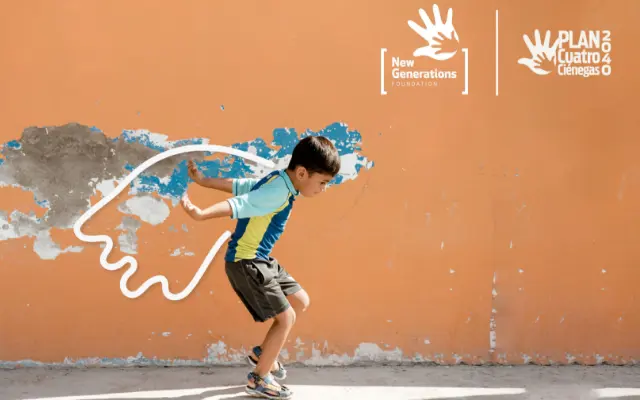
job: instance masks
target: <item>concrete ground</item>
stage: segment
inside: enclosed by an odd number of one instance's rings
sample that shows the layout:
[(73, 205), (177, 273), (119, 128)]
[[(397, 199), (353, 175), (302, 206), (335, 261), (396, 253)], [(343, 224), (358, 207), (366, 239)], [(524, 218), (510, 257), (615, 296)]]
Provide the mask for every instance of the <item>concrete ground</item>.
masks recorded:
[[(368, 400), (384, 399), (395, 400), (461, 399), (493, 400), (548, 399), (570, 400), (575, 399), (616, 398), (627, 400), (640, 399), (640, 367), (593, 367), (540, 367), (528, 366), (506, 367), (430, 367), (416, 366), (412, 367), (381, 367), (317, 368), (289, 367), (289, 377), (285, 382), (294, 392), (293, 399)], [(0, 400), (127, 400), (150, 399), (208, 400), (239, 399), (249, 398), (243, 392), (247, 368), (235, 367), (201, 368), (174, 367), (170, 368), (144, 367), (140, 368), (89, 368), (85, 369), (33, 368), (0, 371)]]

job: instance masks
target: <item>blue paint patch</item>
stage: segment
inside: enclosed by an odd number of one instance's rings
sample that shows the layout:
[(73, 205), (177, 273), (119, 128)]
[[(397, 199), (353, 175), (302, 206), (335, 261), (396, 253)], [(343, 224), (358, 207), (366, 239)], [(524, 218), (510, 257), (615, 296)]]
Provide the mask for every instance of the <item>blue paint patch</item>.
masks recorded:
[(91, 129), (90, 130), (94, 132), (98, 132), (102, 133), (103, 131), (100, 129), (94, 126), (93, 126), (89, 128)]
[[(363, 166), (369, 169), (374, 164), (358, 153), (361, 149), (360, 144), (362, 140), (361, 134), (355, 130), (349, 130), (346, 124), (336, 122), (316, 132), (307, 130), (300, 134), (293, 128), (277, 128), (273, 130), (273, 141), (269, 144), (261, 138), (245, 142), (233, 144), (229, 146), (239, 150), (255, 153), (259, 156), (269, 160), (282, 159), (291, 155), (300, 139), (310, 136), (325, 136), (333, 142), (341, 156), (356, 154), (357, 162), (355, 166), (356, 174), (361, 171)], [(186, 192), (188, 185), (191, 181), (188, 176), (186, 162), (179, 163), (169, 177), (164, 178), (143, 173), (130, 185), (141, 192), (157, 192), (160, 196), (167, 197), (177, 200)], [(243, 159), (232, 155), (222, 155), (219, 159), (197, 162), (198, 167), (206, 177), (241, 178), (252, 176), (253, 171), (249, 164)], [(196, 138), (157, 142), (152, 139), (152, 134), (145, 131), (138, 131), (124, 130), (121, 136), (115, 140), (123, 140), (130, 143), (138, 143), (157, 151), (162, 152), (172, 148), (196, 144), (203, 144), (207, 141), (202, 138)], [(338, 175), (329, 184), (341, 184), (346, 180), (343, 175)], [(126, 163), (125, 169), (130, 172), (136, 167)]]
[(339, 184), (343, 182), (344, 178), (342, 175), (337, 175), (334, 179), (327, 184), (327, 186), (332, 185)]
[(224, 112), (225, 107), (224, 109), (224, 105), (222, 105), (220, 106), (221, 110), (223, 110)]
[(206, 177), (222, 177), (224, 171), (222, 169), (222, 162), (219, 160), (204, 160), (206, 161), (196, 163), (196, 164)]
[(150, 148), (161, 152), (167, 149), (164, 147), (156, 143), (152, 140), (149, 132), (144, 132), (140, 133), (129, 130), (124, 130), (120, 137), (115, 140), (123, 140), (128, 143), (138, 143)]
[(269, 148), (267, 144), (263, 139), (259, 138), (252, 141), (248, 142), (249, 145), (256, 149), (256, 154), (261, 157), (269, 159), (269, 158), (273, 157), (273, 153), (272, 155), (273, 150)]
[(274, 140), (273, 144), (281, 148), (276, 154), (275, 157), (278, 158), (282, 158), (292, 153), (295, 146), (299, 141), (298, 135), (294, 129), (288, 129), (278, 128), (273, 131)]
[(187, 170), (187, 165), (186, 161), (182, 161), (169, 178), (168, 182), (162, 182), (157, 176), (149, 175), (141, 175), (137, 178), (138, 182), (135, 186), (142, 192), (156, 192), (160, 195), (175, 198), (180, 198), (185, 193), (189, 182)]
[(4, 159), (0, 158), (0, 165), (2, 165), (4, 163)]
[(50, 204), (48, 200), (39, 200), (34, 196), (35, 201), (37, 205), (43, 208), (50, 208)]
[(204, 143), (204, 139), (200, 138), (194, 138), (190, 139), (183, 139), (172, 142), (173, 146), (174, 147), (178, 147), (188, 145), (197, 145), (202, 144)]
[(326, 128), (316, 133), (307, 131), (304, 136), (315, 136), (319, 135), (324, 136), (331, 140), (337, 148), (340, 155), (344, 155), (354, 153), (361, 150), (359, 145), (362, 140), (361, 134), (355, 130), (350, 131), (346, 125), (341, 123), (333, 123)]
[(21, 144), (16, 140), (13, 140), (6, 143), (6, 146), (13, 149), (19, 149), (21, 148)]

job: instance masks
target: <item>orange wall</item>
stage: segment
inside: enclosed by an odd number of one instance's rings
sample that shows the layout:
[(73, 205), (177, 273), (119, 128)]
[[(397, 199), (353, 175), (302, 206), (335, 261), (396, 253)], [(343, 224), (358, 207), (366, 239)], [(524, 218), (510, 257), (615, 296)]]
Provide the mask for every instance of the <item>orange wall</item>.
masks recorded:
[[(346, 363), (366, 359), (423, 359), (443, 363), (601, 362), (624, 363), (640, 358), (637, 292), (640, 182), (637, 94), (640, 87), (637, 71), (638, 1), (441, 1), (442, 17), (451, 6), (460, 47), (469, 49), (469, 94), (464, 96), (464, 52), (445, 62), (414, 57), (420, 68), (458, 70), (458, 77), (434, 87), (392, 87), (391, 56), (409, 59), (422, 40), (406, 23), (410, 19), (420, 23), (419, 7), (432, 14), (431, 4), (418, 1), (231, 2), (197, 1), (171, 2), (114, 0), (99, 2), (45, 0), (12, 2), (0, 16), (0, 143), (20, 139), (25, 128), (61, 126), (72, 122), (100, 128), (108, 137), (118, 137), (124, 129), (146, 129), (176, 140), (201, 136), (223, 145), (261, 138), (270, 141), (276, 127), (318, 131), (337, 121), (362, 134), (361, 154), (376, 164), (317, 198), (297, 201), (287, 231), (273, 253), (311, 294), (311, 308), (299, 318), (286, 347), (289, 361)], [(219, 256), (192, 294), (180, 302), (166, 300), (157, 285), (138, 299), (127, 299), (118, 289), (122, 271), (108, 272), (99, 265), (100, 245), (81, 243), (70, 229), (53, 228), (50, 236), (60, 247), (83, 246), (83, 251), (63, 253), (53, 260), (44, 260), (33, 251), (34, 236), (0, 241), (0, 360), (9, 363), (26, 360), (50, 363), (73, 361), (108, 363), (140, 355), (159, 360), (233, 361), (263, 337), (267, 327), (254, 324), (230, 289)], [(234, 227), (231, 221), (195, 223), (167, 201), (172, 213), (161, 225), (143, 224), (137, 232), (139, 270), (129, 284), (133, 289), (155, 274), (167, 275), (175, 292), (181, 290), (221, 231)], [(528, 55), (522, 36), (537, 30), (612, 30), (611, 77), (537, 76), (516, 60)], [(14, 187), (0, 188), (0, 211), (45, 214), (46, 209), (35, 204), (33, 192)], [(88, 233), (106, 232), (117, 241), (122, 214), (111, 204), (86, 227)], [(188, 190), (194, 201), (205, 205), (225, 197), (193, 186)], [(495, 93), (495, 9), (499, 10), (499, 97)], [(380, 95), (380, 48), (387, 48), (385, 68), (386, 95)], [(169, 249), (185, 245), (195, 253), (194, 257), (169, 257)], [(167, 226), (185, 223), (190, 231), (169, 235)], [(125, 255), (116, 247), (111, 262)]]

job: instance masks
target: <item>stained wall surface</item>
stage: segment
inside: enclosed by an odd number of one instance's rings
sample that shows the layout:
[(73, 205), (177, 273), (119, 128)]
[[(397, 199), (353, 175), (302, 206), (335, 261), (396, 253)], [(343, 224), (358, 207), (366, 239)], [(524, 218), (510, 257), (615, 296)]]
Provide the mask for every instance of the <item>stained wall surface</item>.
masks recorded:
[[(147, 158), (185, 144), (218, 144), (253, 152), (283, 167), (299, 136), (325, 134), (339, 147), (344, 169), (328, 191), (315, 199), (300, 199), (274, 254), (311, 295), (311, 308), (299, 317), (283, 352), (283, 360), (322, 364), (393, 360), (445, 363), (631, 363), (640, 358), (640, 320), (637, 299), (640, 220), (640, 183), (637, 45), (640, 4), (636, 1), (443, 1), (438, 4), (443, 23), (431, 29), (413, 29), (410, 20), (424, 27), (419, 8), (434, 22), (433, 4), (417, 1), (230, 2), (196, 1), (12, 1), (0, 16), (0, 287), (0, 359), (4, 364), (55, 363), (223, 363), (240, 361), (245, 351), (260, 341), (268, 326), (255, 324), (230, 289), (219, 253), (194, 290), (181, 301), (168, 300), (157, 283), (136, 299), (122, 294), (119, 281), (126, 268), (110, 272), (100, 265), (101, 244), (83, 242), (74, 235), (73, 224)], [(194, 223), (177, 204), (186, 190), (195, 203), (206, 207), (226, 196), (188, 183), (183, 154), (150, 168), (85, 224), (85, 234), (107, 234), (115, 244), (109, 262), (132, 255), (140, 265), (126, 286), (133, 291), (154, 275), (165, 276), (173, 293), (184, 290), (219, 235), (235, 226), (230, 219)], [(211, 156), (199, 165), (211, 176), (262, 176), (267, 171), (233, 156)], [(549, 29), (549, 47), (563, 38), (535, 67), (523, 34), (530, 38), (534, 52), (536, 28), (543, 43)], [(431, 51), (429, 40), (442, 33), (441, 51)], [(447, 9), (452, 8), (452, 25), (446, 25)]]

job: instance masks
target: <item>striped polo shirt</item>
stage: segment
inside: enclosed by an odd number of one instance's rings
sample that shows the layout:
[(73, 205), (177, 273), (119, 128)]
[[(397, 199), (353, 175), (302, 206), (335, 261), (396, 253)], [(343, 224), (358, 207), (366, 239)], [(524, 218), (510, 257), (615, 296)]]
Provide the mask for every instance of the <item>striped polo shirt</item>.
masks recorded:
[(260, 179), (245, 178), (233, 180), (233, 197), (228, 200), (232, 209), (232, 219), (237, 219), (236, 228), (229, 241), (225, 259), (228, 263), (244, 259), (268, 259), (275, 244), (283, 232), (287, 221), (290, 215), (295, 198), (299, 195), (287, 173), (283, 170), (277, 170)]

